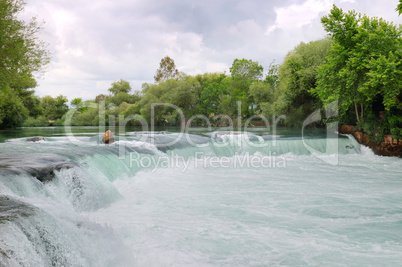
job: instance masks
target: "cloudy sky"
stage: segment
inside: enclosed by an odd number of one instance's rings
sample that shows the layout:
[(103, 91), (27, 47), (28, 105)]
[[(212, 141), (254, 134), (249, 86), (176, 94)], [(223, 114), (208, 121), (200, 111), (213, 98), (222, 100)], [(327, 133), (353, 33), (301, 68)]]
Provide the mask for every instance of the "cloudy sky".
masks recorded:
[(266, 69), (273, 60), (281, 64), (286, 53), (301, 42), (308, 42), (324, 37), (325, 33), (320, 23), (320, 18), (328, 13), (334, 3), (345, 10), (355, 10), (373, 17), (380, 17), (398, 24), (402, 23), (402, 18), (394, 12), (399, 0), (212, 0), (98, 0), (94, 1), (80, 0), (27, 0), (25, 16), (34, 16), (45, 21), (45, 27), (40, 36), (47, 44), (52, 56), (51, 62), (46, 68), (46, 73), (40, 78), (36, 91), (39, 96), (64, 94), (70, 101), (74, 98), (93, 99), (99, 94), (106, 94), (111, 83), (122, 78), (130, 82), (134, 90), (140, 90), (143, 82), (151, 82), (161, 59), (167, 55), (173, 58), (179, 70), (191, 75), (208, 72), (227, 72), (235, 58), (244, 58), (259, 62)]

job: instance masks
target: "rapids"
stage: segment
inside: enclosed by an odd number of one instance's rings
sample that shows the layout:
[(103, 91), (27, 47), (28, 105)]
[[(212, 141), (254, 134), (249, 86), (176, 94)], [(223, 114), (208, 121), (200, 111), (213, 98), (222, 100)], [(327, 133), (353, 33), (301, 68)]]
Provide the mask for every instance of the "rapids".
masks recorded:
[[(116, 142), (109, 145), (100, 144), (101, 137), (96, 128), (84, 127), (75, 129), (75, 136), (69, 136), (59, 129), (21, 129), (0, 134), (0, 190), (0, 266), (214, 266), (287, 265), (291, 266), (310, 265), (394, 266), (402, 263), (402, 161), (398, 158), (376, 156), (368, 148), (361, 146), (350, 136), (326, 137), (325, 132), (317, 130), (304, 135), (284, 129), (273, 134), (260, 128), (237, 132), (219, 129), (201, 129), (182, 134), (173, 129), (150, 132), (132, 130), (116, 134)], [(27, 142), (27, 137), (43, 135), (47, 141)]]

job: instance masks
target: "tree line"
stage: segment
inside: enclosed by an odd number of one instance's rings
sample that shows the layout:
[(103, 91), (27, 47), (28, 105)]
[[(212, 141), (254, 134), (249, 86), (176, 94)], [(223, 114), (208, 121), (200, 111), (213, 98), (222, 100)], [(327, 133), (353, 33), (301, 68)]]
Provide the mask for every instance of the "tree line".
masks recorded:
[[(334, 5), (330, 13), (321, 19), (321, 23), (328, 34), (325, 38), (307, 43), (301, 43), (288, 53), (281, 64), (272, 63), (266, 70), (256, 61), (249, 59), (235, 59), (232, 64), (228, 73), (207, 73), (195, 75), (188, 75), (178, 71), (173, 60), (168, 56), (162, 59), (154, 77), (154, 83), (144, 83), (140, 91), (132, 92), (131, 84), (122, 79), (111, 84), (108, 95), (98, 95), (92, 100), (73, 99), (70, 103), (75, 112), (69, 124), (80, 125), (118, 124), (120, 120), (133, 116), (133, 120), (127, 121), (126, 125), (139, 125), (140, 119), (151, 122), (152, 103), (169, 103), (180, 108), (183, 113), (167, 105), (154, 106), (154, 123), (158, 125), (179, 125), (183, 115), (186, 121), (192, 118), (193, 124), (202, 126), (208, 123), (217, 126), (227, 125), (229, 120), (235, 118), (240, 114), (243, 122), (252, 117), (257, 124), (260, 116), (270, 118), (274, 116), (287, 115), (279, 122), (287, 126), (300, 126), (311, 113), (336, 100), (339, 106), (339, 115), (334, 118), (343, 124), (352, 124), (380, 141), (384, 134), (391, 133), (394, 138), (402, 138), (402, 111), (401, 97), (402, 69), (401, 26), (386, 21), (380, 18), (373, 18), (351, 11), (345, 12)], [(34, 95), (33, 89), (36, 85), (33, 73), (38, 71), (48, 62), (48, 55), (42, 44), (33, 37), (40, 28), (36, 23), (25, 24), (21, 22), (12, 27), (6, 25), (14, 25), (16, 19), (14, 10), (5, 9), (0, 12), (13, 14), (8, 20), (1, 17), (0, 37), (6, 36), (12, 28), (22, 35), (18, 38), (31, 40), (34, 44), (26, 42), (10, 47), (12, 42), (5, 38), (0, 38), (2, 51), (7, 57), (1, 57), (0, 127), (30, 126), (65, 125), (68, 99), (62, 95), (55, 98), (48, 96), (40, 98)], [(19, 0), (5, 0), (9, 5), (21, 8), (23, 2)], [(325, 125), (326, 119), (312, 126)], [(402, 10), (402, 1), (397, 8), (398, 13)], [(104, 114), (100, 114), (99, 106), (104, 107)], [(28, 56), (17, 51), (28, 51)]]

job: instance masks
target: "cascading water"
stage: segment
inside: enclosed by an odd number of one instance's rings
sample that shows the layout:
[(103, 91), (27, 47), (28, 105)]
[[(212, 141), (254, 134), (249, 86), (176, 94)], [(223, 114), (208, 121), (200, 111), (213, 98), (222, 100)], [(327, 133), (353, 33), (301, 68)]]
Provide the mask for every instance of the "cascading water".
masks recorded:
[(165, 132), (128, 132), (117, 137), (115, 143), (108, 145), (99, 144), (99, 135), (90, 134), (72, 139), (65, 136), (50, 135), (45, 142), (28, 143), (26, 138), (11, 139), (0, 145), (0, 266), (183, 266), (310, 265), (398, 265), (402, 260), (402, 168), (401, 159), (376, 156), (367, 148), (361, 147), (351, 136), (328, 139), (321, 137), (274, 136), (259, 132), (241, 132), (219, 131), (188, 134)]

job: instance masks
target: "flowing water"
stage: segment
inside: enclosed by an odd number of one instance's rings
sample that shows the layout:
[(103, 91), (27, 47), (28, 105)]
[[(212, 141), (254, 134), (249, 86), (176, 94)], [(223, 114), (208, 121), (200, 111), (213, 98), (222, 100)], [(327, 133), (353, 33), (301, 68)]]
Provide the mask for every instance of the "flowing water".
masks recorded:
[[(62, 128), (27, 128), (0, 132), (0, 188), (0, 266), (275, 266), (279, 265), (294, 266), (308, 265), (323, 266), (394, 266), (402, 264), (402, 160), (398, 158), (375, 156), (368, 148), (360, 146), (350, 135), (327, 139), (324, 130), (313, 130), (303, 137), (294, 130), (280, 129), (274, 134), (261, 128), (254, 128), (250, 131), (231, 132), (224, 129), (197, 129), (183, 135), (175, 129), (163, 129), (153, 132), (142, 132), (137, 128), (118, 133), (115, 143), (108, 145), (100, 144), (101, 137), (95, 127), (76, 127), (74, 136), (67, 136)], [(47, 141), (27, 142), (27, 136), (44, 135)]]

